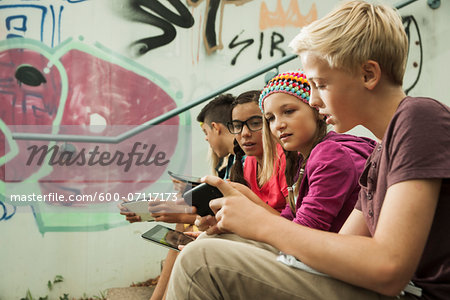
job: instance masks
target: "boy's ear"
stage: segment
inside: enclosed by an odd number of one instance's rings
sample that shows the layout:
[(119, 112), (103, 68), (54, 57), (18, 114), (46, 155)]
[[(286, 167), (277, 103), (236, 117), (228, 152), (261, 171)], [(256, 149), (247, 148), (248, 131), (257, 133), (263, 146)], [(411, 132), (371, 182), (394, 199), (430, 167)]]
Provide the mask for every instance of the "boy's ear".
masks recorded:
[(375, 88), (381, 79), (381, 69), (377, 61), (369, 60), (362, 65), (362, 69), (364, 85), (367, 89), (372, 90)]
[(211, 127), (215, 132), (216, 130), (217, 134), (220, 134), (222, 129), (220, 125), (221, 125), (220, 123), (212, 122), (211, 123)]

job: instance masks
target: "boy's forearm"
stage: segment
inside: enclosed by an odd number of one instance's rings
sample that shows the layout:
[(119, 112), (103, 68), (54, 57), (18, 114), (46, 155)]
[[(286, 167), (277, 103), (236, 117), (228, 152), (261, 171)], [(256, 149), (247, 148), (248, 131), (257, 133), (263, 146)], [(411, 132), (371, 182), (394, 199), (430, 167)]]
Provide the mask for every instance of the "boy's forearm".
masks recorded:
[(268, 215), (260, 226), (257, 237), (262, 241), (268, 243), (286, 253), (293, 255), (311, 267), (343, 281), (387, 295), (394, 296), (400, 292), (412, 277), (417, 267), (428, 237), (437, 203), (441, 184), (441, 180), (409, 180), (392, 185), (387, 191), (375, 233), (373, 237), (337, 234), (308, 228), (282, 219), (276, 220), (274, 216)]
[(263, 201), (262, 200), (260, 201), (252, 201), (254, 202), (260, 206), (264, 208), (269, 212), (275, 215), (280, 215), (280, 212), (279, 212), (275, 209)]
[(377, 244), (373, 238), (359, 236), (343, 235), (312, 229), (280, 218), (272, 217), (259, 227), (257, 239), (273, 246), (283, 252), (294, 256), (314, 269), (346, 282), (388, 295), (396, 295), (403, 287), (403, 283), (397, 284), (390, 279), (391, 269), (395, 268), (384, 248)]

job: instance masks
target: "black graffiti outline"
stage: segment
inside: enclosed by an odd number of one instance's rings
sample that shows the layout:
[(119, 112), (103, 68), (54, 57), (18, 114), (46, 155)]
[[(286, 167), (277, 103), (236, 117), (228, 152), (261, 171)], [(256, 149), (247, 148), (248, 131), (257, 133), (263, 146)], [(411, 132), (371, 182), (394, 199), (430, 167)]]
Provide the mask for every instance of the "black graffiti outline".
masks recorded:
[(176, 14), (159, 2), (161, 0), (129, 0), (128, 4), (130, 9), (133, 14), (130, 18), (135, 21), (148, 24), (157, 27), (164, 32), (160, 35), (145, 38), (135, 41), (129, 47), (136, 48), (138, 57), (154, 49), (168, 44), (174, 40), (176, 36), (176, 30), (174, 24), (183, 28), (189, 28), (193, 26), (195, 21), (192, 15), (187, 8), (187, 7), (182, 4), (180, 0), (167, 0), (175, 9), (179, 13)]
[[(271, 36), (271, 41), (270, 56), (273, 57), (274, 55), (275, 50), (277, 50), (281, 52), (283, 58), (286, 54), (286, 52), (282, 49), (278, 47), (279, 44), (283, 42), (284, 42), (284, 36), (274, 31)], [(277, 41), (275, 41), (275, 37), (278, 37), (281, 38)]]
[(418, 66), (419, 67), (417, 75), (414, 81), (411, 85), (410, 87), (403, 89), (405, 90), (405, 94), (408, 95), (411, 90), (416, 86), (420, 79), (422, 71), (423, 61), (423, 49), (422, 40), (418, 23), (413, 15), (410, 15), (406, 16), (402, 16), (402, 20), (408, 40), (408, 57), (409, 55), (410, 49), (412, 45), (410, 42), (411, 36), (411, 23), (413, 23), (415, 28), (416, 28), (418, 37), (419, 54), (420, 58)]
[(236, 42), (239, 37), (244, 31), (240, 31), (242, 32), (235, 36), (229, 44), (229, 49), (232, 49), (236, 47), (244, 44), (245, 46), (241, 48), (231, 61), (231, 65), (235, 65), (238, 57), (242, 52), (244, 50), (248, 47), (254, 43), (254, 39), (249, 39), (242, 41), (236, 43)]
[[(235, 65), (238, 57), (243, 51), (254, 43), (254, 39), (250, 38), (242, 41), (237, 42), (238, 38), (245, 31), (242, 31), (234, 37), (228, 45), (229, 49), (232, 49), (240, 45), (244, 45), (231, 60), (231, 65)], [(278, 46), (285, 40), (283, 35), (277, 32), (273, 31), (271, 35), (270, 42), (270, 56), (273, 57), (276, 50), (280, 52), (282, 57), (286, 56), (286, 52)], [(262, 53), (264, 37), (264, 32), (260, 32), (260, 42), (257, 56), (258, 60), (262, 60)]]
[(258, 60), (261, 60), (262, 58), (262, 51), (263, 47), (264, 33), (262, 32), (260, 32), (260, 45), (258, 51)]

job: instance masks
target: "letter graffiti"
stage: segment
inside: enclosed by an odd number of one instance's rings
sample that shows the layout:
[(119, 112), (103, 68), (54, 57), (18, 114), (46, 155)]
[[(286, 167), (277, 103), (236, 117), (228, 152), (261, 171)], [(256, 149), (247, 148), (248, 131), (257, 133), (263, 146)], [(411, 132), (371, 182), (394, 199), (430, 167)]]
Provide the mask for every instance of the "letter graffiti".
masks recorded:
[[(232, 49), (238, 46), (243, 45), (244, 45), (233, 58), (231, 62), (231, 65), (235, 65), (236, 63), (237, 57), (248, 47), (254, 43), (254, 39), (248, 39), (238, 42), (236, 42), (239, 36), (242, 32), (241, 33), (235, 36), (229, 45), (229, 48)], [(261, 44), (262, 46), (262, 41)]]
[(79, 3), (87, 1), (88, 0), (65, 0), (69, 4), (63, 5), (48, 5), (26, 4), (14, 4), (4, 5), (0, 4), (0, 40), (14, 38), (35, 38), (39, 35), (39, 40), (53, 47), (61, 42), (61, 23), (62, 21), (64, 8)]
[[(243, 45), (243, 46), (231, 60), (231, 65), (235, 65), (238, 57), (243, 51), (254, 43), (254, 39), (250, 38), (242, 41), (237, 41), (239, 37), (244, 31), (235, 36), (229, 44), (228, 46), (230, 50), (231, 49)], [(276, 32), (272, 32), (270, 39), (270, 48), (269, 52), (271, 57), (275, 56), (275, 51), (279, 51), (282, 57), (286, 56), (286, 52), (278, 46), (285, 40), (282, 34)], [(262, 54), (264, 38), (264, 32), (261, 32), (259, 41), (258, 54), (257, 56), (260, 61), (262, 58)]]

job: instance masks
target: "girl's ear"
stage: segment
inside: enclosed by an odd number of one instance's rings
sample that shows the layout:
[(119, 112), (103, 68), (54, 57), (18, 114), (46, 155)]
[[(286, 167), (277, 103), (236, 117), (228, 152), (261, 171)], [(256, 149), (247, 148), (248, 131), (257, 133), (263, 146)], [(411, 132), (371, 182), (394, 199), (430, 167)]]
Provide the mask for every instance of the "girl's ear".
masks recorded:
[(364, 86), (369, 90), (373, 90), (376, 87), (379, 82), (381, 78), (381, 69), (377, 61), (369, 60), (363, 64), (362, 67), (363, 82)]

